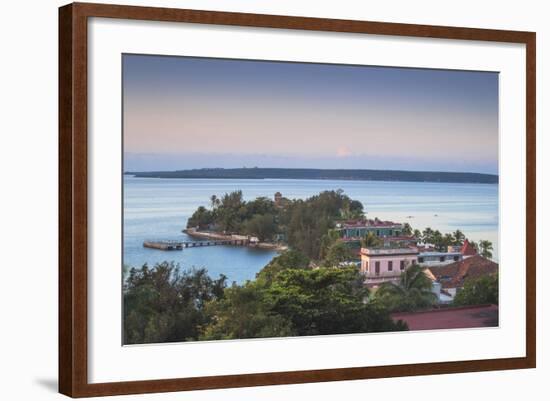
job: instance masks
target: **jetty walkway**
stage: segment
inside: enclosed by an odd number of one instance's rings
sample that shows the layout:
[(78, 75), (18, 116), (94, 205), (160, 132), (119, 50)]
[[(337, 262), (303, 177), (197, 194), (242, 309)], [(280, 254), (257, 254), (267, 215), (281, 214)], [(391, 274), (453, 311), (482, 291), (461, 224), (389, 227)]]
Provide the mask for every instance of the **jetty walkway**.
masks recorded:
[(239, 246), (245, 246), (249, 245), (249, 240), (241, 239), (229, 239), (225, 240), (213, 240), (191, 241), (163, 240), (147, 240), (143, 242), (143, 246), (147, 248), (151, 248), (161, 250), (182, 250), (186, 248), (198, 247), (211, 246), (228, 245)]

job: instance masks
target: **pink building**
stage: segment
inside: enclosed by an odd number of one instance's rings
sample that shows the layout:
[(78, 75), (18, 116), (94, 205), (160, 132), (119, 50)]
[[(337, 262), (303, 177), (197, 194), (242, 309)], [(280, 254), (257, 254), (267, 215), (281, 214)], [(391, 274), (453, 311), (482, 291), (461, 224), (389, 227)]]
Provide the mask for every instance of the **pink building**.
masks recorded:
[(377, 285), (387, 281), (394, 281), (398, 280), (401, 273), (413, 264), (417, 262), (419, 252), (417, 247), (405, 247), (401, 248), (361, 248), (361, 271), (365, 276), (365, 284)]

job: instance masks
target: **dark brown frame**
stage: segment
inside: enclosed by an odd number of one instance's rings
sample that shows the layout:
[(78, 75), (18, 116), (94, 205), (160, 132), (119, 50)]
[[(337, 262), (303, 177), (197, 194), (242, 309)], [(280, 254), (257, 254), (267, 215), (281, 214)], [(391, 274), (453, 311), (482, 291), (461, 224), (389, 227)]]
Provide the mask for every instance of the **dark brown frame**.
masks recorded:
[[(535, 150), (536, 98), (535, 69), (536, 35), (532, 32), (510, 31), (389, 23), (206, 11), (80, 3), (74, 3), (59, 8), (59, 392), (74, 397), (97, 396), (268, 385), (377, 378), (479, 371), (531, 368), (536, 367), (536, 167)], [(527, 189), (526, 193), (527, 209), (526, 233), (527, 237), (526, 262), (527, 273), (526, 356), (515, 358), (332, 369), (155, 380), (90, 384), (87, 380), (87, 21), (88, 17), (97, 17), (275, 28), (466, 40), (520, 43), (526, 45), (526, 77)]]

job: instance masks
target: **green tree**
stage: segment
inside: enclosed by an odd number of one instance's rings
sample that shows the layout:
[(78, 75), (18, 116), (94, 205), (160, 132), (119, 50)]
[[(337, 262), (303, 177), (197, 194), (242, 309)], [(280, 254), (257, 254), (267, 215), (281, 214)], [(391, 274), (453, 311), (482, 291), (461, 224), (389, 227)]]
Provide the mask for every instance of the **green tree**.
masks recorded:
[(219, 206), (220, 204), (220, 199), (216, 196), (218, 195), (212, 194), (210, 198), (211, 202), (211, 207), (213, 210)]
[(310, 258), (315, 259), (321, 258), (322, 248), (321, 239), (327, 234), (328, 230), (334, 228), (336, 220), (342, 219), (342, 210), (348, 210), (362, 214), (362, 203), (354, 201), (344, 194), (342, 190), (335, 191), (325, 191), (320, 193), (305, 200), (298, 200), (294, 201), (285, 209), (284, 214), (281, 219), (281, 224), (286, 226), (288, 242), (291, 247), (299, 250)]
[(434, 234), (434, 230), (433, 230), (429, 227), (428, 227), (423, 230), (421, 240), (422, 238), (422, 242), (428, 244), (433, 244)]
[(290, 246), (300, 251), (312, 259), (318, 259), (320, 255), (321, 245), (321, 239), (333, 225), (333, 220), (314, 205), (309, 202), (298, 201), (290, 207), (290, 217), (287, 229), (288, 231), (287, 238)]
[(200, 206), (193, 214), (188, 220), (187, 225), (188, 228), (197, 227), (203, 229), (207, 227), (214, 221), (212, 212), (208, 210), (204, 207)]
[(413, 230), (412, 229), (411, 225), (409, 223), (405, 223), (403, 226), (403, 232), (402, 230), (403, 235), (407, 235), (408, 236), (412, 235)]
[(331, 267), (338, 267), (341, 263), (349, 261), (354, 258), (353, 254), (351, 250), (344, 242), (340, 240), (330, 245), (322, 262), (322, 266)]
[(435, 230), (432, 234), (432, 237), (430, 243), (432, 243), (438, 251), (444, 251), (445, 249), (445, 240), (442, 234), (439, 230)]
[(271, 306), (272, 311), (289, 319), (296, 334), (301, 335), (336, 334), (383, 331), (390, 331), (407, 329), (404, 325), (394, 323), (385, 309), (379, 305), (373, 305), (364, 303), (368, 296), (368, 291), (363, 285), (363, 278), (358, 269), (349, 267), (336, 269), (326, 268), (298, 270), (294, 269), (284, 270), (278, 274), (272, 284), (266, 291), (267, 301)]
[(442, 245), (442, 250), (445, 251), (446, 251), (447, 247), (450, 246), (455, 245), (455, 239), (453, 235), (454, 234), (447, 233), (443, 236)]
[(489, 259), (492, 258), (492, 254), (493, 248), (492, 242), (487, 240), (480, 240), (478, 244), (478, 248), (481, 255), (482, 256)]
[(465, 239), (465, 237), (464, 233), (459, 230), (457, 230), (452, 233), (454, 240), (454, 245), (462, 245)]
[(276, 232), (277, 228), (274, 220), (274, 216), (270, 214), (255, 214), (251, 219), (246, 221), (245, 228), (245, 234), (257, 236), (260, 241), (264, 241), (271, 240)]
[(238, 339), (291, 336), (295, 334), (291, 326), (291, 322), (283, 316), (272, 312), (269, 305), (265, 300), (265, 289), (253, 282), (249, 282), (242, 286), (235, 285), (226, 289), (224, 298), (209, 304), (206, 309), (211, 318), (211, 322), (205, 329), (200, 339), (205, 340)]
[(240, 230), (243, 221), (246, 216), (246, 210), (245, 203), (243, 199), (242, 191), (239, 190), (224, 194), (221, 199), (220, 204), (217, 208), (217, 223), (223, 231), (231, 232), (235, 232)]
[(259, 197), (251, 201), (245, 203), (246, 211), (246, 217), (248, 218), (252, 217), (256, 215), (275, 215), (277, 211), (274, 202), (270, 199), (266, 197)]
[(343, 204), (340, 213), (340, 218), (347, 220), (359, 219), (364, 217), (363, 206), (361, 202), (354, 200), (348, 199), (350, 198), (345, 197), (342, 202)]
[(356, 269), (349, 268), (337, 269), (326, 268), (312, 269), (296, 269), (291, 268), (281, 270), (268, 285), (260, 280), (249, 282), (242, 286), (235, 285), (225, 290), (225, 296), (208, 304), (206, 309), (211, 317), (210, 323), (205, 329), (200, 339), (219, 339), (269, 337), (329, 334), (403, 330), (407, 328), (402, 322), (395, 323), (381, 305), (364, 303), (369, 291), (362, 285), (362, 278)]
[(226, 280), (225, 275), (216, 280), (210, 278), (205, 269), (194, 269), (182, 271), (178, 266), (173, 263), (163, 262), (150, 268), (146, 265), (139, 269), (131, 268), (123, 286), (124, 338), (124, 344), (135, 344), (192, 340), (197, 340), (201, 331), (201, 327), (208, 323), (208, 317), (204, 312), (204, 307), (206, 303), (219, 298), (223, 296)]
[(361, 239), (361, 246), (364, 248), (373, 248), (380, 247), (383, 245), (383, 241), (372, 232), (367, 232), (367, 233), (364, 238)]
[(282, 271), (288, 269), (304, 269), (309, 268), (310, 259), (299, 251), (290, 249), (285, 251), (270, 261), (261, 271), (256, 274), (257, 281), (269, 285), (277, 274)]
[(320, 253), (319, 258), (322, 259), (326, 258), (327, 254), (328, 251), (331, 246), (337, 242), (340, 241), (341, 237), (339, 231), (338, 231), (334, 229), (329, 229), (328, 231), (321, 239)]
[(427, 308), (432, 306), (436, 303), (437, 299), (436, 295), (432, 292), (432, 281), (425, 273), (425, 269), (418, 265), (413, 265), (400, 274), (400, 278), (398, 283), (390, 282), (383, 283), (375, 293), (375, 299), (392, 312), (412, 311)]
[(493, 304), (498, 305), (499, 301), (499, 295), (498, 274), (485, 276), (475, 279), (467, 279), (462, 289), (458, 291), (452, 303), (457, 306), (472, 305)]

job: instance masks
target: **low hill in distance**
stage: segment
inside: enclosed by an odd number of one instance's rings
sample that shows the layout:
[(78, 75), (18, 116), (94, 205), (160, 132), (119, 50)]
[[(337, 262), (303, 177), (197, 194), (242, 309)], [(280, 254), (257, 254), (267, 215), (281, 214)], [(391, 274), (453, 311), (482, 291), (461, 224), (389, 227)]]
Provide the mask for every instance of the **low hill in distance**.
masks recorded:
[(290, 179), (345, 180), (384, 181), (427, 182), (467, 183), (497, 184), (499, 179), (498, 175), (491, 174), (460, 172), (401, 171), (395, 170), (340, 169), (317, 169), (275, 168), (236, 168), (232, 169), (216, 168), (169, 171), (137, 172), (125, 172), (126, 175), (131, 175), (142, 178), (219, 179)]

